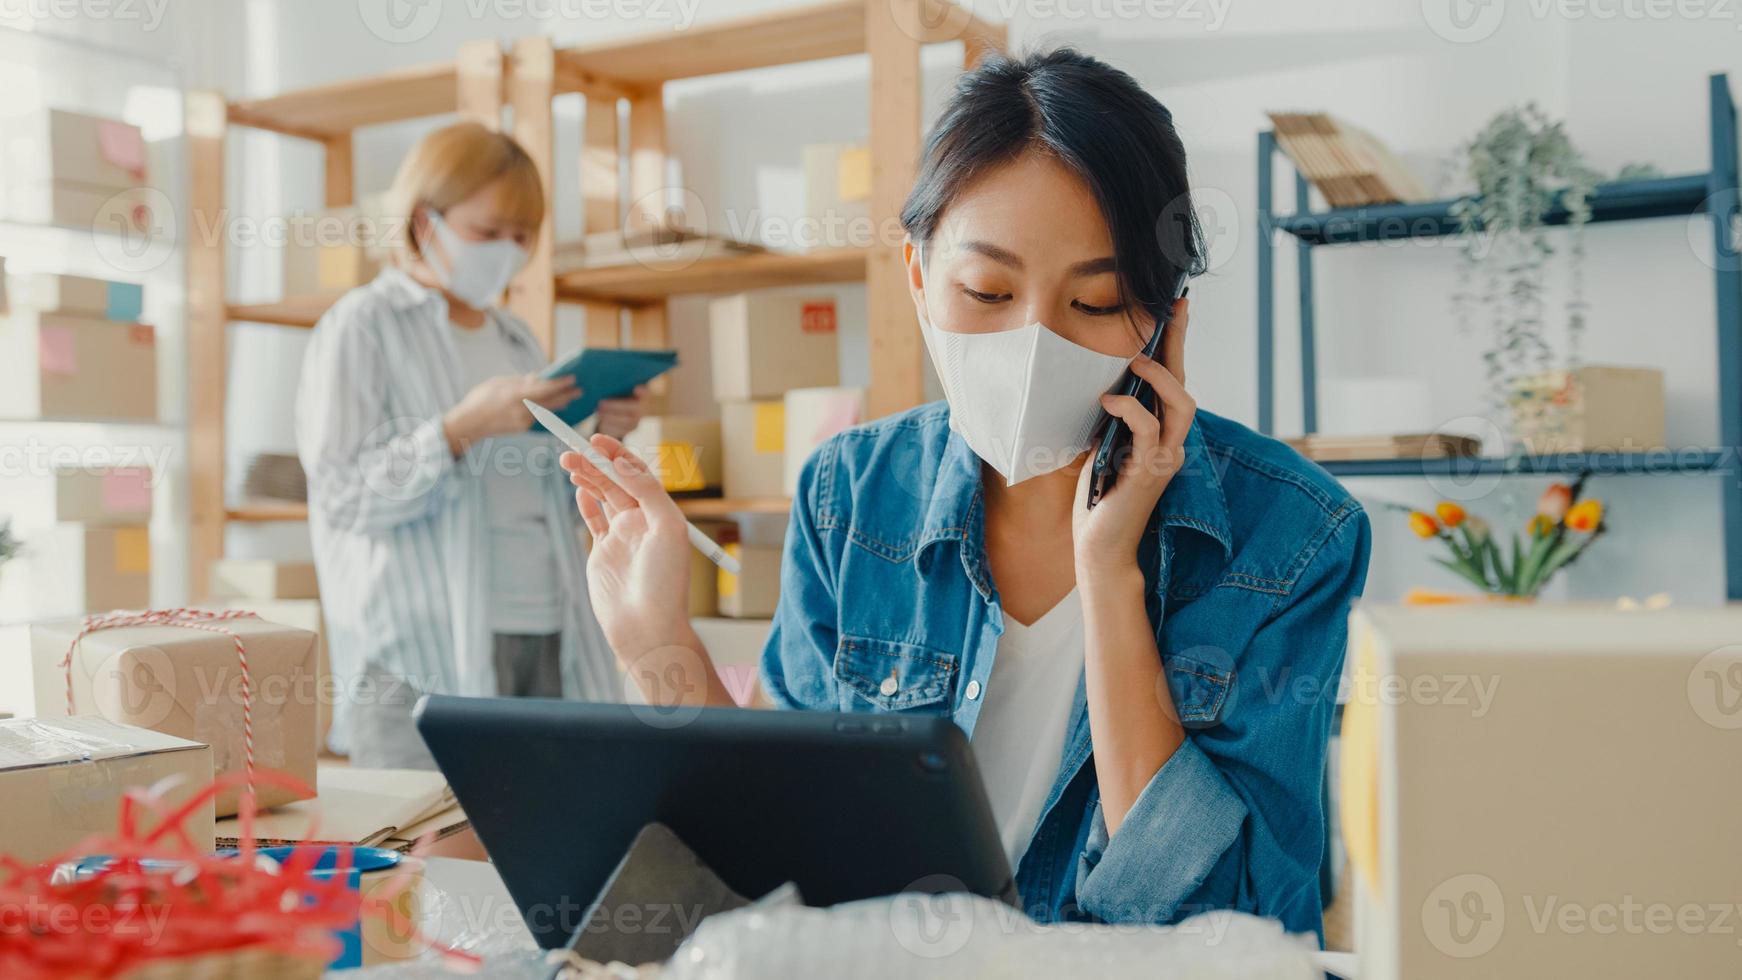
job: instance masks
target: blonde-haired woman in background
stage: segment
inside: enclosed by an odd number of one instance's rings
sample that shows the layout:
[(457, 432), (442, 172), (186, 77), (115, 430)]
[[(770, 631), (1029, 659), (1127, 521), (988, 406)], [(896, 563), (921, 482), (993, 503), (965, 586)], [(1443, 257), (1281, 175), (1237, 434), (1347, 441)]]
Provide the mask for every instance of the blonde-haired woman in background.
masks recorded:
[[(542, 185), (533, 160), (511, 138), (474, 123), (461, 123), (430, 133), (404, 159), (390, 196), (396, 259), (374, 281), (343, 296), (318, 323), (307, 353), (296, 406), (297, 447), (308, 476), (311, 528), (335, 673), (339, 679), (333, 745), (362, 767), (434, 767), (409, 715), (420, 694), (560, 696), (616, 700), (621, 696), (612, 656), (591, 613), (576, 522), (555, 440), (532, 427), (524, 398), (556, 409), (580, 394), (570, 381), (539, 378), (547, 357), (523, 321), (496, 305), (547, 215)], [(595, 418), (598, 431), (622, 437), (640, 421), (640, 392), (635, 398), (604, 402)]]

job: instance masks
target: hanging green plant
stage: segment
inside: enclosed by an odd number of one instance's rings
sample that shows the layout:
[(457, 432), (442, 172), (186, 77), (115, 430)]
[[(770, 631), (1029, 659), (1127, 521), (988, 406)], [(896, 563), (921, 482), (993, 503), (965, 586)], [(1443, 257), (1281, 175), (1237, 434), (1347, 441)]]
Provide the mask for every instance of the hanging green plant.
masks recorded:
[[(1602, 176), (1571, 142), (1561, 122), (1551, 120), (1533, 103), (1498, 113), (1451, 161), (1472, 190), (1451, 207), (1462, 259), (1452, 308), (1461, 327), (1469, 331), (1482, 319), (1490, 326), (1491, 340), (1482, 354), (1489, 394), (1496, 409), (1506, 409), (1519, 378), (1576, 367), (1586, 319), (1583, 272), (1583, 230), (1591, 215), (1590, 198)], [(1555, 247), (1544, 221), (1557, 204), (1567, 211), (1568, 294), (1565, 306), (1565, 352), (1551, 341), (1546, 312), (1546, 270)], [(1638, 179), (1656, 174), (1654, 167), (1629, 164), (1617, 179)]]

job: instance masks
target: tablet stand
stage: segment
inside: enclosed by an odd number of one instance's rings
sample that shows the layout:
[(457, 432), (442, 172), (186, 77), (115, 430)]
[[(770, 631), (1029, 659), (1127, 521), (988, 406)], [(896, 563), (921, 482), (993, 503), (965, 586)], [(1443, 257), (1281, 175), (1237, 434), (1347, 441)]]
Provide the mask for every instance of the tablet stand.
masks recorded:
[(565, 948), (588, 960), (600, 963), (620, 962), (634, 965), (666, 961), (704, 917), (750, 905), (750, 900), (736, 893), (668, 827), (655, 821), (639, 831)]

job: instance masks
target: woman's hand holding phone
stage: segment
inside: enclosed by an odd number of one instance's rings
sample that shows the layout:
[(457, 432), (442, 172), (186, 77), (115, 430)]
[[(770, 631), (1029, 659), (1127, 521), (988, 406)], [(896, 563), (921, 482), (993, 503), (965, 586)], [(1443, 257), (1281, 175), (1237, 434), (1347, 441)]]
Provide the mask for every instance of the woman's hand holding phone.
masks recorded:
[(1177, 300), (1163, 333), (1158, 362), (1140, 356), (1133, 361), (1132, 371), (1153, 389), (1153, 408), (1131, 395), (1103, 395), (1103, 408), (1131, 431), (1130, 451), (1120, 463), (1113, 486), (1093, 509), (1087, 506), (1092, 466), (1083, 466), (1073, 512), (1073, 542), (1079, 585), (1092, 586), (1097, 580), (1137, 572), (1136, 549), (1159, 498), (1184, 463), (1183, 443), (1195, 416), (1196, 403), (1184, 388), (1184, 347), (1189, 318), (1189, 300)]
[(616, 655), (651, 704), (667, 707), (688, 704), (734, 704), (688, 620), (688, 599), (691, 553), (685, 516), (644, 462), (612, 436), (593, 435), (590, 443), (615, 467), (621, 486), (577, 452), (564, 452), (559, 461), (576, 487), (576, 501), (592, 539), (586, 567), (593, 610)]

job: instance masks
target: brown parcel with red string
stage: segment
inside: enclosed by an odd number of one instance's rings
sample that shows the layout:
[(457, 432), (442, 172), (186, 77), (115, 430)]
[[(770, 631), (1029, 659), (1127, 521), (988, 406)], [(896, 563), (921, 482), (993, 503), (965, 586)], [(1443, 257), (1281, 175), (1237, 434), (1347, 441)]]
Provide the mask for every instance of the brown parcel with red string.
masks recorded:
[[(209, 622), (206, 629), (164, 625), (126, 626), (101, 630), (77, 639), (84, 621), (68, 620), (31, 626), (32, 668), (38, 716), (49, 717), (68, 715), (68, 670), (61, 665), (71, 647), (72, 714), (99, 714), (112, 721), (139, 726), (211, 746), (217, 775), (246, 769), (243, 671), (235, 644), (239, 638), (246, 654), (253, 750), (256, 769), (280, 770), (313, 788), (316, 781), (318, 699), (328, 693), (320, 690), (316, 634), (250, 617)], [(257, 794), (260, 807), (276, 806), (306, 797), (278, 785), (261, 785)], [(235, 815), (241, 791), (230, 790), (217, 797), (216, 816)]]

